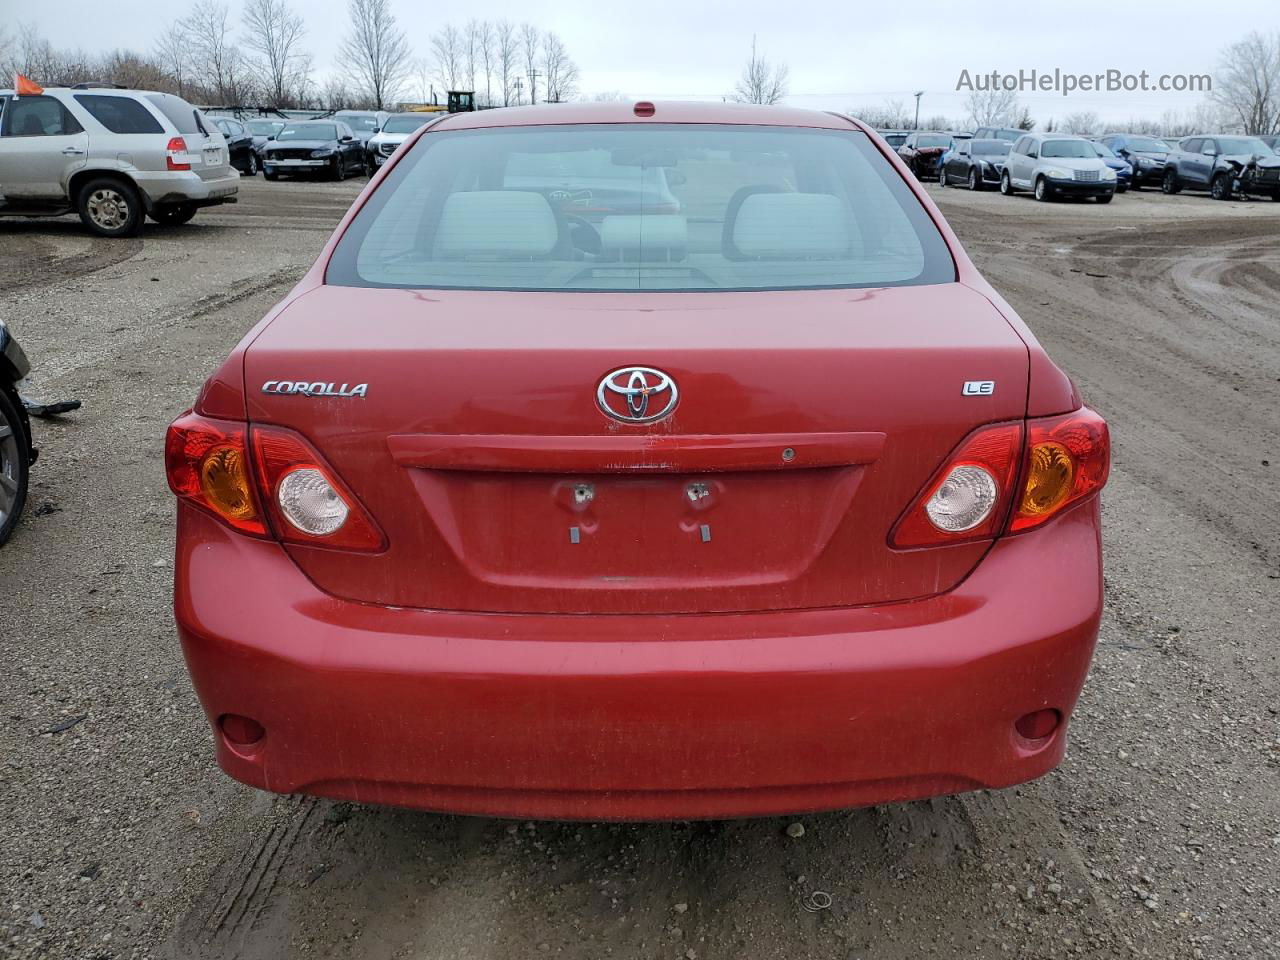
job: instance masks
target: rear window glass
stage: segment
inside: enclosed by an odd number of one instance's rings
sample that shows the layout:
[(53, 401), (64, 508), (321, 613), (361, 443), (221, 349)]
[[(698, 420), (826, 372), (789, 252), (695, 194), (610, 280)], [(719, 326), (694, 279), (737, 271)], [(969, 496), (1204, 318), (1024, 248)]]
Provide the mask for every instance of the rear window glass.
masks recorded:
[(74, 99), (101, 124), (114, 134), (154, 134), (163, 132), (163, 127), (155, 117), (137, 100), (126, 97), (103, 95), (76, 95)]
[(768, 126), (620, 124), (518, 127), (428, 134), (394, 167), (342, 237), (329, 266), (326, 281), (338, 285), (535, 290), (658, 291), (864, 287), (954, 281), (954, 263), (937, 229), (903, 180), (861, 132)]
[(354, 114), (340, 113), (335, 115), (355, 130), (373, 130), (377, 125), (377, 120), (376, 115), (368, 114)]
[(154, 104), (176, 129), (181, 134), (207, 133), (207, 130), (201, 122), (194, 107), (179, 97), (168, 94), (148, 94), (147, 99)]

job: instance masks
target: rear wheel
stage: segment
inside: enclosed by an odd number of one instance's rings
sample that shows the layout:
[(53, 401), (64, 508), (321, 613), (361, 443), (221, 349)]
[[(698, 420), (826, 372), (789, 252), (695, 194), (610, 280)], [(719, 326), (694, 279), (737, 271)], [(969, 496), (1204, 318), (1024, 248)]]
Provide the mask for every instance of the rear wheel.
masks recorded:
[(1232, 199), (1233, 193), (1233, 188), (1232, 179), (1229, 174), (1220, 173), (1213, 180), (1211, 184), (1211, 196), (1217, 200), (1224, 201)]
[(1166, 170), (1161, 184), (1162, 192), (1166, 194), (1171, 195), (1180, 193), (1181, 187), (1175, 170)]
[(193, 218), (197, 211), (197, 207), (193, 204), (185, 203), (159, 205), (153, 208), (149, 215), (154, 222), (166, 226), (175, 226), (187, 223)]
[(968, 177), (968, 188), (972, 191), (978, 191), (981, 185), (979, 178), (977, 168), (971, 168)]
[(124, 180), (104, 177), (90, 180), (82, 188), (77, 199), (77, 209), (83, 224), (99, 236), (115, 238), (137, 235), (144, 216), (142, 201), (136, 189)]
[(1044, 178), (1040, 177), (1035, 181), (1034, 194), (1036, 201), (1045, 202), (1049, 200), (1048, 188)]
[(14, 402), (12, 394), (0, 388), (0, 545), (6, 542), (17, 523), (25, 502), (27, 494), (29, 463), (29, 450), (24, 426)]

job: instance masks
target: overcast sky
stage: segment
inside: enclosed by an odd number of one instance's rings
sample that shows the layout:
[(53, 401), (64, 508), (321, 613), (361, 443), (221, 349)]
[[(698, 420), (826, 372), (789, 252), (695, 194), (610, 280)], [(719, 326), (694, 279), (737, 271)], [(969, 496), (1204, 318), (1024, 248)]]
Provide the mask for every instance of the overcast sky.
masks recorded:
[[(1014, 16), (976, 14), (996, 5), (928, 1), (887, 3), (751, 0), (715, 5), (679, 0), (650, 0), (637, 4), (493, 0), (487, 3), (447, 4), (391, 0), (416, 54), (426, 54), (430, 34), (449, 16), (460, 28), (468, 17), (528, 21), (559, 33), (580, 68), (582, 92), (620, 91), (632, 97), (718, 99), (731, 91), (756, 33), (761, 54), (790, 66), (790, 104), (841, 110), (891, 99), (911, 101), (915, 90), (924, 90), (920, 116), (962, 115), (965, 94), (955, 92), (960, 72), (1054, 70), (1083, 74), (1114, 70), (1159, 74), (1215, 73), (1221, 48), (1253, 29), (1280, 29), (1280, 13), (1275, 0), (1236, 0), (1213, 7), (1200, 0), (1167, 0), (1160, 4), (1091, 0), (1003, 4)], [(55, 46), (148, 48), (168, 21), (183, 14), (188, 5), (170, 0), (127, 0), (108, 5), (99, 0), (57, 0), (48, 4), (19, 6), (19, 19), (34, 22)], [(1110, 122), (1138, 116), (1157, 118), (1167, 109), (1191, 111), (1202, 94), (1150, 93), (1021, 94), (1038, 123), (1069, 112), (1091, 110)], [(332, 0), (294, 1), (309, 21), (307, 43), (321, 75), (330, 73), (347, 21), (345, 3)], [(241, 0), (227, 0), (237, 16)]]

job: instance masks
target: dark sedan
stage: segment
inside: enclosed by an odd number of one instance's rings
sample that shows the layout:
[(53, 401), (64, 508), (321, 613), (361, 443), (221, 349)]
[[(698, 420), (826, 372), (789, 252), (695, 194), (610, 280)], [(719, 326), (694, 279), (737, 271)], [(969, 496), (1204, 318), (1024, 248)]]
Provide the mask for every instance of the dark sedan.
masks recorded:
[(281, 120), (256, 119), (247, 121), (245, 125), (253, 139), (253, 147), (260, 167), (264, 156), (265, 148), (268, 142), (272, 141), (279, 132), (286, 125), (286, 121)]
[(987, 186), (998, 186), (1012, 143), (997, 139), (973, 139), (969, 140), (957, 140), (940, 172), (939, 181), (943, 186), (953, 183), (965, 184), (972, 190), (979, 190)]
[(287, 123), (264, 149), (264, 174), (267, 180), (275, 180), (282, 174), (319, 174), (335, 180), (344, 180), (348, 174), (363, 175), (367, 173), (366, 161), (363, 144), (345, 123), (333, 120)]
[(227, 144), (230, 162), (242, 175), (255, 176), (258, 171), (258, 156), (253, 147), (253, 136), (243, 123), (232, 118), (224, 117), (212, 117), (211, 121), (223, 136)]
[(939, 173), (939, 161), (943, 153), (953, 146), (954, 139), (950, 134), (935, 132), (912, 132), (896, 151), (919, 180), (936, 179)]
[(1124, 133), (1110, 133), (1101, 137), (1098, 142), (1111, 149), (1119, 158), (1128, 162), (1132, 170), (1130, 185), (1137, 191), (1144, 184), (1159, 185), (1163, 179), (1165, 167), (1170, 150), (1167, 141), (1147, 135)]

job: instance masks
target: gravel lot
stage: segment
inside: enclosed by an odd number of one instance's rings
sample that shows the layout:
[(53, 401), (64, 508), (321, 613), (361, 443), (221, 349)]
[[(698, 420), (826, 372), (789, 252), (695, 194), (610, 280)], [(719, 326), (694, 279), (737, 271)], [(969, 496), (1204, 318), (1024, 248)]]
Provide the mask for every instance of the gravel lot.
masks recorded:
[[(931, 187), (973, 256), (1113, 425), (1115, 470), (1105, 500), (1108, 603), (1098, 656), (1078, 712), (1068, 758), (1058, 772), (1018, 789), (820, 816), (787, 833), (792, 819), (653, 825), (530, 824), (428, 815), (257, 793), (221, 775), (171, 627), (172, 505), (161, 470), (162, 432), (234, 342), (297, 279), (361, 184), (245, 183), (238, 206), (203, 212), (189, 225), (118, 242), (90, 238), (75, 221), (0, 221), (0, 309), (38, 366), (33, 393), (84, 399), (82, 412), (41, 425), (28, 517), (0, 558), (0, 825), (0, 956), (85, 959), (137, 957), (606, 958), (1224, 957), (1280, 957), (1280, 603), (1280, 204), (1128, 193), (1109, 206), (1052, 204)], [(830, 909), (812, 911), (814, 891), (830, 893)]]

